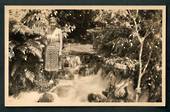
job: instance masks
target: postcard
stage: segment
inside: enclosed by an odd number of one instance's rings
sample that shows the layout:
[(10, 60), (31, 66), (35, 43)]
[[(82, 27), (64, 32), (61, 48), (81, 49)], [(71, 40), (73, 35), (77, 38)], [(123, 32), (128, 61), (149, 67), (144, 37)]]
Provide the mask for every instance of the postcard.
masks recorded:
[(72, 5), (68, 6), (60, 5), (22, 5), (5, 5), (5, 56), (5, 107), (28, 107), (41, 106), (45, 107), (52, 106), (56, 107), (61, 106), (166, 106), (166, 18), (166, 6), (162, 5), (143, 6), (143, 5), (89, 5)]

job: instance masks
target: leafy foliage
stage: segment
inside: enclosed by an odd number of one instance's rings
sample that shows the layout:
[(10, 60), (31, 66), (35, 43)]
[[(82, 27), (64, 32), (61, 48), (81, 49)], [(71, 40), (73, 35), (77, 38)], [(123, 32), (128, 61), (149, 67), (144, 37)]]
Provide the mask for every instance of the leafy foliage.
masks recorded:
[[(159, 10), (91, 10), (50, 10), (46, 9), (42, 10), (22, 10), (9, 10), (10, 17), (9, 22), (9, 40), (10, 86), (10, 94), (15, 94), (20, 91), (34, 88), (38, 88), (42, 91), (48, 91), (53, 85), (47, 85), (47, 79), (46, 74), (43, 70), (44, 54), (44, 47), (48, 44), (45, 36), (50, 30), (51, 21), (55, 21), (56, 26), (61, 28), (63, 32), (63, 35), (67, 40), (69, 42), (88, 43), (92, 43), (97, 55), (87, 54), (89, 56), (82, 55), (82, 62), (86, 66), (80, 67), (85, 72), (91, 69), (92, 73), (97, 72), (101, 66), (104, 72), (102, 72), (104, 77), (109, 80), (110, 86), (104, 91), (103, 96), (92, 94), (89, 95), (89, 99), (100, 101), (134, 101), (134, 99), (136, 92), (135, 90), (138, 84), (139, 75), (138, 71), (144, 71), (141, 80), (141, 87), (145, 94), (145, 99), (152, 101), (161, 101), (161, 80), (162, 54), (162, 30), (162, 12)], [(143, 51), (140, 62), (139, 56), (141, 47)], [(141, 70), (140, 64), (144, 65)], [(139, 100), (143, 97), (141, 93), (141, 97)]]
[[(96, 12), (92, 10), (57, 10), (52, 13), (54, 15), (58, 18), (58, 22), (62, 27), (66, 27), (71, 26), (70, 29), (71, 30), (73, 31), (69, 33), (68, 38), (68, 39), (74, 41), (72, 42), (84, 43), (88, 43), (86, 42), (90, 43), (92, 40), (88, 35), (86, 31), (86, 30), (90, 28), (94, 28), (95, 26), (95, 22), (93, 20), (95, 16)], [(57, 12), (57, 13), (54, 12), (58, 11)]]
[[(39, 87), (39, 89), (43, 89), (49, 90), (46, 88), (50, 88), (52, 86), (48, 86), (46, 87), (40, 82), (46, 82), (47, 85), (47, 80), (45, 76), (44, 75), (43, 69), (44, 55), (44, 48), (47, 44), (47, 41), (45, 35), (48, 33), (50, 25), (51, 14), (55, 12), (52, 10), (44, 9), (46, 10), (34, 10), (36, 9), (30, 10), (24, 10), (20, 9), (22, 10), (10, 10), (9, 29), (9, 45), (10, 75), (10, 94), (14, 94), (18, 93), (22, 90), (27, 90), (28, 88)], [(67, 30), (71, 27), (69, 26), (62, 28), (64, 33), (63, 34), (67, 34), (67, 33), (72, 31), (74, 28), (71, 30)], [(53, 18), (56, 19), (58, 18)]]
[[(160, 10), (126, 10), (110, 11), (100, 10), (95, 20), (99, 23), (97, 27), (101, 27), (100, 29), (94, 32), (96, 39), (97, 44), (95, 43), (96, 48), (98, 52), (99, 53), (104, 56), (108, 58), (110, 58), (108, 62), (113, 64), (117, 63), (116, 62), (113, 57), (123, 58), (125, 57), (133, 63), (132, 65), (135, 65), (136, 61), (132, 61), (134, 60), (138, 60), (139, 58), (140, 49), (141, 45), (141, 40), (145, 38), (143, 47), (142, 48), (143, 50), (141, 58), (142, 58), (142, 62), (139, 61), (137, 66), (135, 70), (138, 70), (141, 62), (145, 67), (143, 70), (145, 75), (142, 78), (142, 90), (144, 91), (148, 91), (146, 90), (152, 91), (153, 95), (149, 95), (150, 101), (155, 98), (156, 100), (159, 93), (159, 102), (161, 98), (161, 97), (160, 93), (156, 89), (155, 87), (157, 86), (157, 88), (161, 88), (161, 75), (160, 71), (161, 65), (161, 61), (162, 57), (158, 54), (162, 54), (161, 48), (162, 36), (161, 30), (162, 26), (162, 14)], [(137, 85), (137, 74), (136, 77), (134, 76), (135, 85)], [(158, 75), (154, 76), (158, 73), (160, 77), (158, 79)], [(151, 53), (151, 56), (147, 55)], [(155, 71), (156, 67), (158, 71)], [(130, 63), (127, 64), (130, 65)], [(118, 62), (121, 63), (123, 62)]]

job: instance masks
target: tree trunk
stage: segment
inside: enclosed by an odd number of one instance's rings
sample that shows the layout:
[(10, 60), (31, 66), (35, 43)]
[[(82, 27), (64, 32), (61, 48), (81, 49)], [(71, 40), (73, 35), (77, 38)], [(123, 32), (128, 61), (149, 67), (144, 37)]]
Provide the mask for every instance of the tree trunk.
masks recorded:
[(138, 82), (136, 90), (137, 90), (136, 97), (136, 102), (138, 102), (140, 93), (141, 91), (141, 86), (140, 88), (141, 83), (141, 79), (143, 75), (142, 70), (142, 55), (143, 47), (143, 43), (145, 41), (142, 41), (141, 43), (140, 41), (140, 46), (139, 59), (139, 73)]

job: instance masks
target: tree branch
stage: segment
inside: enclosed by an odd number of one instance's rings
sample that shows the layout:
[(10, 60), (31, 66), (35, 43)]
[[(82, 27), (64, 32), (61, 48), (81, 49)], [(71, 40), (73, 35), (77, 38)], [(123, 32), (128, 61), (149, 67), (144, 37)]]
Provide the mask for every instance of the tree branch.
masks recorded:
[(135, 37), (136, 35), (141, 44), (144, 40), (145, 39), (140, 38), (139, 31), (138, 27), (139, 27), (136, 21), (137, 15), (138, 15), (138, 11), (137, 9), (136, 16), (133, 16), (129, 10), (126, 11), (130, 14), (129, 15), (132, 19), (134, 24), (135, 30)]
[(152, 32), (147, 31), (144, 36), (143, 38), (145, 39), (147, 36), (150, 36), (148, 35)]
[(147, 62), (143, 70), (142, 71), (142, 76), (144, 74), (149, 63), (151, 58), (152, 50), (149, 54), (149, 57)]
[(138, 8), (136, 11), (136, 18), (138, 15)]

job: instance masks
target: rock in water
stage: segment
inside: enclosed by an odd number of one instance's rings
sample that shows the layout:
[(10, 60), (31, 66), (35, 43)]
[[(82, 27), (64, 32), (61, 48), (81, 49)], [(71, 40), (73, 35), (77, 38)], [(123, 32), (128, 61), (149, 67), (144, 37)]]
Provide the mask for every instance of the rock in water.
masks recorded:
[(105, 102), (106, 101), (106, 97), (103, 96), (99, 94), (96, 94), (90, 93), (87, 98), (88, 98), (88, 101), (91, 102)]
[(53, 102), (54, 100), (54, 98), (52, 94), (48, 93), (44, 93), (39, 99), (38, 102)]

